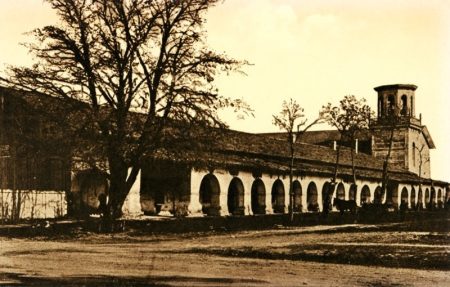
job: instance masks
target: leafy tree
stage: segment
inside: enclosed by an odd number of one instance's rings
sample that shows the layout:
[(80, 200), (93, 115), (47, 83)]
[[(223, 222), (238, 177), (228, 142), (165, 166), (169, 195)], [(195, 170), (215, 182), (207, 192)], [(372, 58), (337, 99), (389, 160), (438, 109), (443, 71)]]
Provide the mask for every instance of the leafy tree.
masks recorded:
[(331, 187), (331, 192), (334, 192), (338, 170), (341, 144), (346, 142), (350, 144), (351, 152), (351, 157), (353, 180), (353, 182), (356, 186), (356, 173), (354, 161), (354, 145), (357, 134), (363, 130), (368, 129), (370, 119), (372, 113), (364, 98), (358, 100), (353, 94), (345, 97), (340, 102), (339, 106), (333, 106), (330, 102), (322, 108), (322, 113), (327, 123), (338, 130), (340, 134), (340, 138), (338, 142), (335, 166)]
[(185, 0), (181, 1), (167, 0), (46, 0), (59, 16), (60, 24), (36, 29), (31, 33), (37, 40), (27, 46), (37, 61), (31, 68), (21, 67), (10, 67), (7, 78), (3, 78), (3, 83), (9, 86), (37, 92), (65, 99), (74, 99), (85, 103), (78, 121), (85, 123), (88, 138), (95, 143), (93, 162), (105, 157), (110, 184), (107, 211), (110, 219), (120, 217), (123, 203), (139, 172), (145, 158), (151, 156), (159, 147), (163, 146), (170, 123), (180, 123), (187, 129), (193, 126), (209, 126), (224, 127), (225, 125), (217, 116), (217, 109), (228, 106), (249, 110), (243, 101), (220, 97), (214, 83), (215, 77), (221, 72), (238, 71), (246, 63), (212, 51), (206, 47), (204, 24), (206, 10), (217, 4), (218, 0)]
[(321, 121), (320, 117), (307, 125), (307, 119), (302, 119), (305, 117), (304, 110), (295, 100), (291, 99), (290, 98), (289, 102), (283, 101), (282, 108), (281, 112), (277, 115), (273, 115), (273, 124), (278, 127), (282, 130), (286, 132), (290, 155), (289, 174), (289, 208), (290, 220), (293, 221), (294, 207), (293, 173), (294, 160), (295, 156), (295, 144), (298, 139), (310, 128)]

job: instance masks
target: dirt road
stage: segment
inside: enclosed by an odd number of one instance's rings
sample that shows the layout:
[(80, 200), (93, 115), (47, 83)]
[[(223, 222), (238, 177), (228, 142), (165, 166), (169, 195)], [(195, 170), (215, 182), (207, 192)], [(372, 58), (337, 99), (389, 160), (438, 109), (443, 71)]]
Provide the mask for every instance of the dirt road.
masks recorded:
[(77, 238), (65, 239), (58, 238), (16, 239), (0, 238), (0, 285), (35, 286), (450, 286), (449, 257), (450, 246), (447, 233), (385, 231), (357, 225), (335, 227), (327, 226), (215, 234), (147, 235), (122, 234), (118, 235), (83, 235)]

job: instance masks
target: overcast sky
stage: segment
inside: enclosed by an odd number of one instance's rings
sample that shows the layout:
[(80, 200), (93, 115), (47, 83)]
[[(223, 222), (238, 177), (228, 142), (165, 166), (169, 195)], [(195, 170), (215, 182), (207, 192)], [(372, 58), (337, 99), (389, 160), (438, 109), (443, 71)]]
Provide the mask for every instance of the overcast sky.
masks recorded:
[[(209, 45), (214, 49), (239, 59), (246, 59), (254, 65), (245, 68), (246, 76), (238, 74), (220, 78), (217, 83), (220, 92), (226, 96), (242, 98), (248, 102), (255, 111), (255, 118), (240, 120), (230, 113), (222, 114), (233, 129), (251, 132), (278, 131), (272, 124), (272, 115), (279, 112), (283, 100), (294, 98), (304, 107), (308, 118), (315, 118), (322, 105), (328, 102), (336, 103), (344, 96), (350, 94), (365, 98), (376, 111), (376, 93), (372, 88), (383, 84), (406, 83), (414, 84), (419, 87), (416, 92), (416, 114), (422, 113), (423, 121), (427, 126), (437, 147), (431, 154), (432, 178), (450, 180), (450, 146), (450, 1), (442, 0), (380, 0), (374, 1), (344, 0), (227, 0), (210, 11), (207, 25)], [(50, 9), (39, 0), (0, 0), (0, 70), (4, 69), (5, 64), (29, 64), (30, 60), (26, 50), (18, 45), (28, 40), (23, 33), (37, 27), (55, 23), (56, 18)]]

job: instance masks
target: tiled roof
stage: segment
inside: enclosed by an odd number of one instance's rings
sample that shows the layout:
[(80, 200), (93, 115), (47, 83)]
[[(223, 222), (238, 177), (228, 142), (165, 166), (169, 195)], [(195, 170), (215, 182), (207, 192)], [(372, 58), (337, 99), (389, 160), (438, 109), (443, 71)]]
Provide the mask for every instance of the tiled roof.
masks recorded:
[[(215, 130), (216, 138), (208, 150), (191, 149), (187, 148), (180, 151), (167, 149), (159, 150), (156, 155), (157, 158), (191, 163), (198, 166), (227, 167), (251, 171), (258, 170), (270, 172), (274, 174), (281, 173), (288, 174), (289, 166), (289, 146), (284, 133), (255, 134), (231, 130)], [(295, 144), (295, 155), (294, 168), (296, 174), (318, 174), (330, 177), (333, 173), (337, 152), (330, 148), (313, 144), (331, 138), (336, 138), (340, 135), (335, 131), (313, 131), (305, 134), (302, 138), (303, 142)], [(382, 176), (382, 161), (366, 154), (358, 153), (354, 158), (357, 171), (357, 177), (375, 180), (380, 180)], [(15, 95), (25, 99), (28, 104), (42, 108), (48, 105), (60, 105), (63, 100), (46, 96), (40, 97), (33, 93), (22, 92), (0, 87), (0, 93)], [(390, 179), (406, 182), (418, 183), (419, 177), (401, 167), (390, 165)], [(351, 165), (351, 154), (348, 148), (342, 147), (340, 154), (339, 176), (352, 176)], [(360, 138), (362, 139), (368, 135), (363, 133)], [(137, 118), (141, 117), (136, 113)], [(437, 183), (448, 184), (444, 182)]]

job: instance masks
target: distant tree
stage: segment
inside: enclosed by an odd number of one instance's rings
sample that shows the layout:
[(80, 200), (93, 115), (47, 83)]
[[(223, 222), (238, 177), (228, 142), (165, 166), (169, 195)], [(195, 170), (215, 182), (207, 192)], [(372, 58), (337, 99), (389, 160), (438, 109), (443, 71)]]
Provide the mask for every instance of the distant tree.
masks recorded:
[[(419, 157), (419, 174), (418, 172), (419, 180), (419, 190), (423, 189), (422, 188), (422, 168), (425, 163), (430, 161), (430, 158), (425, 156), (423, 153), (425, 146), (423, 143), (422, 146), (420, 148), (416, 146), (413, 147), (416, 149), (412, 152), (416, 152), (415, 150), (417, 150)], [(432, 200), (430, 196), (430, 202), (426, 202), (427, 206), (429, 203), (430, 205)]]
[(32, 68), (10, 67), (7, 78), (2, 78), (3, 85), (38, 92), (65, 99), (73, 99), (86, 103), (78, 120), (86, 123), (87, 138), (95, 142), (93, 162), (104, 156), (110, 183), (107, 209), (108, 217), (114, 219), (121, 216), (121, 207), (141, 168), (143, 160), (163, 145), (169, 123), (183, 123), (186, 129), (192, 126), (206, 126), (225, 127), (224, 121), (219, 120), (217, 110), (226, 106), (248, 111), (248, 106), (241, 100), (220, 97), (214, 85), (214, 78), (221, 72), (238, 71), (245, 63), (211, 51), (206, 45), (206, 32), (203, 27), (205, 14), (208, 9), (217, 4), (219, 0), (187, 0), (183, 1), (163, 0), (152, 1), (142, 0), (46, 0), (57, 13), (61, 24), (57, 26), (49, 26), (31, 31), (37, 42), (26, 45), (37, 60)]
[[(375, 198), (375, 201), (381, 203), (383, 198), (387, 194), (387, 190), (389, 186), (389, 163), (392, 151), (393, 144), (395, 131), (398, 127), (401, 120), (401, 110), (395, 105), (391, 105), (388, 109), (388, 114), (384, 117), (379, 119), (380, 123), (384, 125), (388, 128), (389, 134), (388, 147), (388, 151), (383, 161), (382, 178), (381, 193), (378, 194), (380, 198)], [(387, 197), (391, 199), (391, 194)]]
[(295, 144), (298, 139), (310, 128), (321, 121), (320, 117), (307, 125), (307, 119), (302, 119), (305, 117), (304, 113), (304, 109), (294, 100), (290, 98), (289, 102), (283, 101), (282, 108), (281, 112), (277, 115), (273, 115), (273, 124), (278, 127), (282, 130), (286, 132), (290, 155), (289, 174), (289, 208), (290, 220), (293, 221), (294, 207), (293, 173), (293, 169), (295, 156)]
[(334, 192), (338, 170), (341, 144), (346, 142), (349, 143), (351, 151), (351, 157), (353, 180), (353, 182), (356, 186), (356, 173), (354, 161), (354, 153), (356, 137), (359, 132), (368, 129), (371, 115), (372, 117), (372, 113), (364, 98), (358, 100), (353, 94), (345, 97), (340, 102), (339, 106), (334, 106), (330, 103), (322, 107), (322, 114), (327, 123), (338, 130), (340, 134), (340, 138), (337, 146), (335, 168), (330, 188), (331, 190), (326, 192)]

